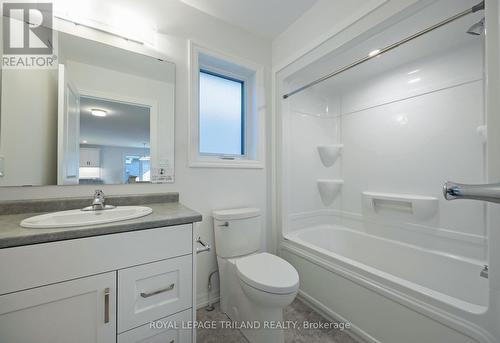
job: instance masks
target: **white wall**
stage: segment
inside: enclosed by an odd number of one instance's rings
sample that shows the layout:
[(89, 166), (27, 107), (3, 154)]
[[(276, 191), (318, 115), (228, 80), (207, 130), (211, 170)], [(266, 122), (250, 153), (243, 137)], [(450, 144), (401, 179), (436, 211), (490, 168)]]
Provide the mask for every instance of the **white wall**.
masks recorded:
[[(211, 211), (215, 209), (249, 206), (261, 208), (263, 212), (263, 222), (269, 234), (270, 229), (267, 225), (266, 169), (219, 169), (189, 168), (187, 159), (188, 107), (188, 39), (192, 39), (202, 45), (244, 58), (265, 67), (265, 104), (267, 108), (270, 100), (271, 43), (268, 41), (195, 10), (183, 12), (190, 14), (182, 20), (183, 25), (174, 29), (166, 35), (158, 35), (158, 46), (154, 53), (176, 63), (175, 130), (175, 174), (176, 180), (174, 184), (155, 185), (102, 185), (104, 193), (111, 194), (152, 193), (175, 191), (180, 192), (180, 202), (203, 214), (203, 221), (198, 227), (199, 236), (213, 245), (213, 233)], [(0, 189), (0, 200), (77, 196), (91, 196), (95, 186), (49, 186), (25, 189), (20, 187), (4, 188)], [(217, 269), (214, 249), (210, 252), (198, 255), (198, 294), (201, 302), (205, 301), (207, 278), (210, 272)], [(124, 41), (114, 39), (85, 29), (66, 25), (66, 31), (78, 30), (77, 34), (91, 35), (107, 42), (141, 51), (145, 50)], [(170, 19), (178, 21), (179, 12), (164, 12), (162, 20), (167, 23)]]

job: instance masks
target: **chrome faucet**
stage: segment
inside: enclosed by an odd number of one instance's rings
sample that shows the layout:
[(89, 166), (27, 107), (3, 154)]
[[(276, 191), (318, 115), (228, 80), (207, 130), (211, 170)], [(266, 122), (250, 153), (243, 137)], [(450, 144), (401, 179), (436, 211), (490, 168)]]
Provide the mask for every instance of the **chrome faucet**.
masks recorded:
[(96, 190), (94, 194), (94, 198), (91, 205), (82, 209), (82, 211), (95, 211), (111, 209), (115, 208), (115, 206), (105, 204), (105, 196), (103, 191), (101, 190)]

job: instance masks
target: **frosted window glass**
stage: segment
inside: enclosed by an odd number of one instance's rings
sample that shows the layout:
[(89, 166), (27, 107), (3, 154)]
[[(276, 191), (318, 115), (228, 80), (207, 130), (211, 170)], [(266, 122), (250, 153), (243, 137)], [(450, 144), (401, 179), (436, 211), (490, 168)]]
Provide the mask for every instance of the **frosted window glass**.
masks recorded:
[(243, 132), (244, 132), (243, 109), (243, 82), (200, 71), (200, 85), (199, 90), (200, 94), (199, 105), (199, 150), (201, 154), (244, 155)]

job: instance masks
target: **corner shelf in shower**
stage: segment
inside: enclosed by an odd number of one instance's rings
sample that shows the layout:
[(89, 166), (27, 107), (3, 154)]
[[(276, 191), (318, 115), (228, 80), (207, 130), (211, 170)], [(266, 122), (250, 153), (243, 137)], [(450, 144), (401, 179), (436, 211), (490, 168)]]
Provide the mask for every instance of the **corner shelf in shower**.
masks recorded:
[(343, 185), (344, 181), (339, 179), (318, 179), (317, 182), (318, 189), (323, 203), (326, 206), (330, 205), (334, 200)]
[(431, 218), (437, 211), (438, 207), (438, 199), (435, 197), (410, 194), (380, 193), (382, 192), (370, 192), (364, 191), (362, 194), (364, 208), (372, 214), (387, 214), (412, 216), (416, 219), (422, 220)]
[(329, 167), (333, 165), (337, 159), (340, 154), (343, 147), (343, 144), (334, 144), (330, 145), (321, 145), (317, 147), (320, 158), (322, 162), (325, 167)]

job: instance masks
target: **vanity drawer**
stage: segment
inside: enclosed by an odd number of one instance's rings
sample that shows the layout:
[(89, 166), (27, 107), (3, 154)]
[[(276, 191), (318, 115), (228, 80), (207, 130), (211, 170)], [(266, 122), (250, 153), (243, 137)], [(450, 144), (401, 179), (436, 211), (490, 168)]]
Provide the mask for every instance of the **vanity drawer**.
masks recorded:
[(122, 332), (165, 317), (188, 308), (192, 307), (192, 254), (120, 270), (118, 272), (118, 332)]
[(153, 327), (148, 323), (132, 330), (119, 334), (117, 341), (119, 343), (192, 343), (192, 329), (187, 328), (183, 329), (183, 324), (187, 326), (191, 320), (192, 310), (190, 309), (156, 321)]

